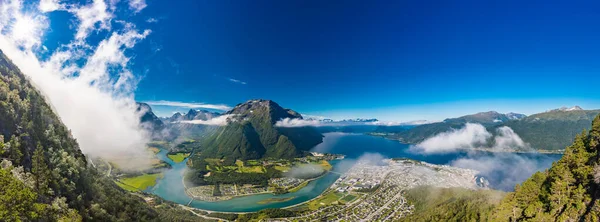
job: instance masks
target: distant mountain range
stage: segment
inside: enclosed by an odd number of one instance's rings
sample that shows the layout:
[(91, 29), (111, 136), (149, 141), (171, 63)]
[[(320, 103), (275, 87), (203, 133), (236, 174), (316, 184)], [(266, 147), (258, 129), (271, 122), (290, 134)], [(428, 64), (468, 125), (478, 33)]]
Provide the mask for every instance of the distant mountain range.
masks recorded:
[(207, 120), (220, 116), (221, 114), (216, 112), (212, 112), (204, 110), (200, 110), (190, 109), (187, 113), (183, 114), (179, 112), (174, 113), (171, 117), (167, 118), (163, 118), (163, 122), (164, 121), (171, 123), (180, 121), (201, 120)]
[[(140, 110), (146, 111), (141, 118), (144, 126), (150, 129), (161, 130), (160, 135), (169, 135), (171, 140), (175, 137), (190, 139), (203, 139), (206, 155), (246, 159), (251, 158), (276, 157), (294, 157), (311, 148), (322, 141), (322, 133), (335, 132), (362, 133), (372, 133), (411, 144), (416, 144), (436, 135), (450, 130), (463, 128), (466, 123), (475, 123), (483, 125), (490, 133), (495, 134), (498, 128), (505, 126), (510, 127), (525, 142), (535, 149), (552, 152), (559, 152), (572, 142), (575, 135), (588, 127), (595, 116), (600, 114), (600, 110), (584, 110), (578, 106), (568, 108), (564, 107), (528, 116), (518, 113), (501, 113), (494, 111), (483, 112), (454, 118), (448, 118), (440, 122), (417, 121), (405, 123), (385, 124), (376, 119), (346, 119), (342, 120), (318, 119), (321, 124), (317, 127), (309, 126), (288, 128), (274, 126), (276, 122), (285, 118), (302, 120), (304, 118), (298, 112), (280, 107), (277, 103), (269, 100), (250, 100), (237, 106), (224, 114), (202, 110), (190, 109), (186, 114), (176, 113), (162, 121), (154, 115), (148, 105), (139, 102)], [(226, 114), (230, 124), (219, 126), (187, 123), (186, 121), (199, 120), (209, 120)]]
[(332, 119), (327, 118), (323, 119), (319, 119), (320, 122), (329, 123), (370, 123), (379, 122), (379, 120), (374, 118), (370, 119), (364, 119), (360, 118), (352, 119), (334, 120)]
[(521, 138), (533, 148), (538, 150), (555, 151), (563, 150), (567, 145), (571, 144), (576, 134), (589, 127), (594, 117), (600, 113), (600, 110), (584, 110), (577, 106), (569, 108), (564, 107), (529, 116), (523, 114), (513, 113), (504, 114), (493, 111), (477, 113), (456, 118), (450, 118), (440, 122), (421, 125), (413, 127), (398, 127), (380, 126), (374, 132), (381, 134), (385, 134), (385, 138), (396, 139), (406, 143), (415, 144), (440, 133), (449, 131), (453, 129), (459, 129), (464, 127), (466, 123), (477, 123), (482, 125), (487, 128), (489, 132), (495, 133), (497, 128), (507, 126), (514, 130)]

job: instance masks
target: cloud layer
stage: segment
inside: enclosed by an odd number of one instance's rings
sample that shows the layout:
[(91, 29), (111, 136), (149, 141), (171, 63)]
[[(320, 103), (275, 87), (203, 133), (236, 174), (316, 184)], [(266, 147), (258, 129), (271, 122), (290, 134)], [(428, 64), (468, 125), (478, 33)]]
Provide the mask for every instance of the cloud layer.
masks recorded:
[[(493, 151), (510, 151), (518, 149), (529, 148), (527, 144), (510, 128), (505, 126), (498, 128), (496, 132), (496, 137), (486, 130), (486, 128), (480, 124), (468, 123), (461, 129), (455, 129), (441, 133), (429, 138), (418, 144), (411, 147), (412, 151), (420, 153), (443, 153), (454, 152), (461, 149), (470, 149), (477, 148), (490, 149)], [(491, 138), (493, 142), (491, 147), (489, 146)]]
[(232, 107), (222, 104), (217, 104), (195, 103), (183, 102), (173, 101), (160, 100), (158, 101), (146, 101), (144, 102), (150, 105), (163, 106), (179, 107), (190, 108), (194, 109), (199, 108), (212, 109), (226, 111), (232, 109)]
[(316, 120), (312, 120), (293, 118), (285, 118), (276, 122), (275, 126), (278, 127), (285, 127), (289, 128), (294, 127), (316, 126), (321, 126), (322, 124), (320, 121)]
[[(148, 141), (148, 133), (140, 127), (139, 116), (133, 95), (138, 80), (128, 68), (130, 57), (125, 53), (150, 34), (151, 30), (137, 30), (134, 24), (122, 21), (122, 28), (114, 29), (112, 23), (115, 19), (116, 1), (95, 0), (87, 4), (67, 4), (54, 0), (42, 0), (39, 4), (37, 10), (28, 8), (19, 0), (0, 1), (0, 48), (21, 70), (46, 97), (62, 120), (72, 131), (73, 135), (78, 141), (83, 152), (89, 155), (109, 158), (115, 156), (131, 155), (136, 157), (127, 162), (136, 166), (149, 164), (145, 145)], [(48, 12), (61, 11), (69, 13), (75, 17), (72, 42), (59, 46), (55, 51), (48, 52), (46, 47), (41, 44), (48, 27), (49, 21)], [(42, 58), (38, 56), (43, 53), (50, 56)], [(97, 35), (101, 31), (107, 35)]]
[(223, 126), (228, 124), (229, 122), (234, 121), (236, 121), (232, 118), (229, 118), (235, 116), (234, 114), (230, 114), (228, 115), (223, 115), (207, 120), (195, 120), (183, 121), (179, 121), (179, 123), (194, 124), (202, 125), (206, 125)]
[(478, 124), (467, 123), (464, 128), (441, 133), (427, 139), (411, 148), (424, 153), (435, 153), (452, 152), (458, 149), (473, 148), (484, 145), (492, 135), (482, 125)]

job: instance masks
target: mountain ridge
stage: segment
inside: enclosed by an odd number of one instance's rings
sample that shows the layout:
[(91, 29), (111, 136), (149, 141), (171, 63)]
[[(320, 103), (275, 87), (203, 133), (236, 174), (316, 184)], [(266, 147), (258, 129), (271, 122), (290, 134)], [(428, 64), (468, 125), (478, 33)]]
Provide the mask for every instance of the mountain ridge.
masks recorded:
[(238, 104), (231, 110), (223, 115), (229, 115), (230, 123), (221, 127), (204, 141), (204, 147), (203, 156), (210, 156), (219, 158), (250, 159), (257, 159), (265, 157), (282, 158), (290, 158), (299, 156), (314, 146), (322, 142), (322, 135), (313, 127), (283, 128), (274, 126), (277, 121), (287, 118), (298, 119), (304, 118), (299, 113), (293, 110), (284, 108), (278, 104), (270, 100), (257, 99)]
[(502, 114), (494, 111), (483, 112), (454, 118), (448, 118), (441, 122), (420, 125), (411, 128), (395, 127), (380, 127), (373, 132), (381, 134), (388, 138), (399, 140), (405, 143), (416, 144), (436, 135), (447, 131), (460, 129), (464, 127), (466, 123), (475, 123), (483, 125), (490, 133), (495, 134), (498, 128), (506, 126), (510, 128), (534, 149), (550, 152), (559, 152), (571, 143), (576, 134), (580, 133), (584, 129), (588, 128), (595, 116), (600, 114), (600, 110), (584, 110), (577, 106), (573, 108), (557, 109), (545, 112), (533, 114), (529, 116), (513, 113)]

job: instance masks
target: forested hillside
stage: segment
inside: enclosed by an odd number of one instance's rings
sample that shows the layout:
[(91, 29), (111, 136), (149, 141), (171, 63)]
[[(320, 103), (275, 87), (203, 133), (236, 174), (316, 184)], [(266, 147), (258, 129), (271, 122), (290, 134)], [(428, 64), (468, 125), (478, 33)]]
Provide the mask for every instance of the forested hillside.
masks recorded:
[(128, 221), (151, 220), (158, 217), (157, 213), (140, 198), (120, 189), (111, 181), (100, 175), (93, 167), (89, 166), (76, 141), (45, 101), (43, 96), (34, 88), (16, 66), (0, 51), (0, 156), (1, 160), (0, 177), (0, 221), (38, 220), (45, 221), (55, 221), (59, 220), (70, 221)]
[(412, 222), (419, 221), (485, 221), (489, 220), (494, 207), (498, 204), (504, 194), (504, 192), (492, 190), (478, 190), (476, 191), (463, 188), (441, 188), (425, 186), (411, 189), (407, 191), (405, 195), (408, 201), (414, 205), (415, 209), (413, 213), (400, 219), (400, 221)]
[(495, 211), (493, 220), (525, 220), (548, 221), (598, 221), (600, 217), (600, 165), (599, 151), (600, 147), (600, 115), (595, 118), (589, 131), (577, 135), (572, 145), (567, 147), (562, 158), (553, 164), (551, 168), (544, 172), (539, 172), (535, 174), (521, 185), (517, 185), (514, 193), (509, 193)]
[(457, 189), (443, 189), (423, 187), (407, 191), (406, 196), (410, 203), (415, 205), (415, 213), (402, 219), (402, 221), (600, 221), (600, 152), (600, 115), (595, 117), (590, 131), (584, 131), (575, 137), (573, 144), (567, 147), (563, 157), (553, 164), (551, 168), (543, 172), (537, 172), (522, 184), (515, 187), (515, 191), (506, 194), (500, 202), (496, 201), (502, 194), (497, 192), (487, 191), (468, 191)]
[[(517, 121), (508, 121), (501, 126), (507, 126), (514, 130), (520, 137), (534, 149), (543, 150), (563, 150), (573, 142), (575, 137), (585, 129), (589, 129), (594, 117), (600, 114), (600, 110), (577, 110), (569, 111), (556, 110), (532, 115)], [(489, 129), (490, 132), (495, 132), (495, 129)]]

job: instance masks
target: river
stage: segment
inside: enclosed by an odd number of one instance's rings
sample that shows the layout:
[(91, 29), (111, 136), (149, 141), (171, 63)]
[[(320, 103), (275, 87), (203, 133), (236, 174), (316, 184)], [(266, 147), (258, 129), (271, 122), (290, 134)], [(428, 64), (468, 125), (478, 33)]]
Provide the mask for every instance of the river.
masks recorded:
[[(333, 133), (326, 133), (323, 143), (314, 147), (312, 151), (342, 154), (347, 155), (345, 160), (332, 161), (333, 171), (342, 172), (349, 168), (355, 160), (368, 156), (377, 156), (387, 158), (404, 157), (436, 164), (444, 164), (479, 170), (482, 176), (487, 178), (492, 188), (510, 191), (516, 183), (520, 183), (537, 171), (550, 167), (552, 162), (557, 160), (562, 156), (555, 154), (524, 154), (477, 152), (458, 152), (428, 155), (414, 153), (409, 150), (409, 145), (379, 137), (370, 136), (361, 134)], [(279, 195), (263, 194), (240, 197), (224, 201), (212, 202), (193, 200), (186, 195), (182, 181), (184, 172), (187, 167), (184, 161), (180, 163), (175, 163), (166, 156), (167, 150), (162, 150), (156, 156), (170, 164), (172, 168), (164, 172), (164, 177), (158, 181), (156, 185), (146, 190), (167, 200), (205, 210), (227, 212), (253, 212), (268, 208), (284, 208), (304, 202), (316, 197), (328, 188), (340, 176), (335, 173), (330, 173), (311, 182), (305, 187), (296, 192)], [(285, 201), (262, 204), (258, 202), (271, 198), (290, 198)]]

